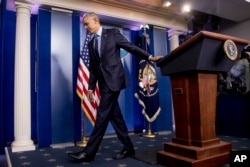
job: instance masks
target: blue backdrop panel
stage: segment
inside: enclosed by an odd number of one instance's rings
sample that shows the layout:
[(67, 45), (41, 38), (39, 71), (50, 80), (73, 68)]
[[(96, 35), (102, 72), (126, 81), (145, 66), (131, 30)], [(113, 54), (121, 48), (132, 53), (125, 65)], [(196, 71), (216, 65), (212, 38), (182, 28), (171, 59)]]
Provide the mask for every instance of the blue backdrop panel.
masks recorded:
[(37, 124), (38, 142), (38, 146), (41, 147), (46, 147), (50, 145), (51, 143), (51, 85), (51, 65), (50, 67), (51, 61), (51, 14), (49, 11), (43, 10), (39, 10), (38, 17), (38, 70), (37, 81), (38, 85), (37, 90)]
[(4, 147), (8, 144), (6, 143), (11, 143), (14, 139), (14, 68), (15, 48), (14, 50), (15, 42), (15, 36), (16, 16), (15, 12), (8, 11), (5, 9), (6, 1), (2, 1), (1, 8), (1, 29), (0, 27), (1, 35), (1, 48), (0, 57), (1, 61), (0, 68), (0, 76), (1, 80), (0, 87), (0, 102), (1, 100), (0, 107), (0, 133), (0, 151), (1, 155), (4, 151)]
[[(160, 131), (172, 130), (172, 122), (173, 124), (172, 117), (172, 105), (171, 88), (170, 81), (169, 77), (165, 76), (161, 76), (160, 68), (156, 66), (156, 70), (157, 74), (160, 99), (160, 104), (161, 110), (160, 114), (157, 119), (157, 130)], [(155, 55), (163, 55), (165, 56), (168, 52), (169, 50), (168, 33), (166, 33), (166, 30), (158, 29), (154, 28), (154, 35), (153, 40), (154, 38), (155, 44), (154, 42)]]
[(31, 52), (30, 57), (31, 55), (30, 61), (31, 65), (31, 137), (33, 140), (37, 140), (37, 108), (36, 103), (37, 101), (36, 94), (37, 89), (36, 91), (37, 85), (36, 84), (37, 68), (36, 70), (37, 65), (37, 61), (36, 46), (36, 31), (37, 15), (31, 15)]
[[(133, 93), (133, 97), (131, 97), (133, 100), (133, 106), (134, 124), (134, 129), (135, 133), (141, 133), (145, 127), (145, 118), (142, 114), (142, 107), (138, 102)], [(138, 58), (134, 56), (132, 58), (134, 63), (132, 64), (133, 74), (132, 72), (133, 77), (131, 78), (133, 82), (134, 86), (133, 87), (133, 92), (134, 94), (137, 90), (138, 80), (138, 69), (139, 67), (138, 62)], [(140, 37), (141, 37), (142, 33), (141, 31), (131, 31), (131, 42), (136, 45), (138, 46), (138, 43), (137, 38)]]
[(71, 14), (57, 11), (52, 11), (51, 16), (51, 110), (52, 140), (52, 144), (68, 142), (73, 140), (73, 117), (72, 82), (72, 19)]
[[(3, 11), (2, 6), (3, 8), (1, 1), (0, 2), (0, 33), (1, 37), (3, 36), (2, 25), (3, 20), (2, 15), (3, 17)], [(2, 68), (2, 48), (3, 38), (0, 38), (0, 65)], [(3, 90), (1, 89), (2, 87), (1, 85), (2, 81), (2, 77), (1, 77), (0, 78), (0, 82), (1, 80), (0, 84), (0, 90)], [(0, 100), (0, 110), (2, 105), (1, 101)], [(1, 109), (0, 112), (0, 121), (2, 117), (1, 116)], [(0, 74), (3, 74), (2, 73), (2, 71), (0, 67)], [(0, 92), (0, 97), (2, 97), (1, 95), (3, 94), (1, 93)], [(0, 136), (0, 140), (1, 142), (1, 138)], [(0, 130), (1, 133), (1, 128)], [(3, 75), (1, 75), (0, 76), (1, 76)], [(0, 126), (1, 127), (1, 124)]]
[(72, 68), (73, 76), (72, 74), (73, 84), (72, 90), (73, 94), (73, 124), (74, 136), (74, 140), (75, 142), (80, 141), (82, 133), (81, 132), (81, 115), (82, 113), (81, 108), (81, 104), (80, 99), (77, 95), (76, 92), (77, 76), (78, 72), (78, 68), (80, 52), (80, 16), (76, 15), (73, 15), (72, 18), (72, 65), (73, 63)]
[[(3, 134), (3, 127), (2, 123), (3, 119), (2, 102), (1, 98), (2, 99), (3, 98), (2, 89), (3, 78), (2, 77), (2, 69), (0, 68), (0, 134)], [(0, 1), (0, 34), (1, 38), (3, 36), (2, 27), (2, 4)], [(3, 66), (2, 57), (3, 56), (2, 53), (2, 44), (3, 40), (4, 39), (0, 38), (0, 67), (2, 67)], [(0, 154), (2, 154), (3, 142), (3, 135), (1, 135), (0, 138)]]

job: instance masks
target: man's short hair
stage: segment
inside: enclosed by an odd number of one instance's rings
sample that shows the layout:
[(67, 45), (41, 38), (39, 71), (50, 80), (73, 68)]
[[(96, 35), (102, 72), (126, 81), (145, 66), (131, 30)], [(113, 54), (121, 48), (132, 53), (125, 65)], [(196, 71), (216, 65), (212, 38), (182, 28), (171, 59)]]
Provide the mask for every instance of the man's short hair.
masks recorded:
[(100, 19), (99, 21), (99, 16), (94, 12), (91, 12), (87, 13), (83, 15), (83, 19), (87, 17), (93, 18), (97, 20), (99, 23)]

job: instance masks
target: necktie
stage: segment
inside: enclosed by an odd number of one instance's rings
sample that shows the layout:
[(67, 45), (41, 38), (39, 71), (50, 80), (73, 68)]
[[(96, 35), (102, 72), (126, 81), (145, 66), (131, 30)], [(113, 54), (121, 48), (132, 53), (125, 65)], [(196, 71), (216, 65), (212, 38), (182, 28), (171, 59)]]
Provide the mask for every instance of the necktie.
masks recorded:
[(94, 49), (95, 53), (99, 58), (99, 54), (98, 45), (99, 45), (98, 42), (98, 35), (95, 35), (94, 38)]

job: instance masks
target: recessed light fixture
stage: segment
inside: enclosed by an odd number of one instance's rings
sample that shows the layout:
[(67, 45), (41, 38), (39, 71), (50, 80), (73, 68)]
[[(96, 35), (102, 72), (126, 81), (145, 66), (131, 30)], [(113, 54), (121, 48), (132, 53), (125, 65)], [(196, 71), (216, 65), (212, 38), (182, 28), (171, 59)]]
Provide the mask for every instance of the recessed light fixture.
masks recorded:
[(191, 8), (190, 10), (190, 5), (189, 4), (185, 4), (182, 9), (183, 12), (186, 13), (190, 12)]
[(164, 1), (163, 6), (163, 7), (167, 7), (171, 6), (172, 3), (169, 1)]

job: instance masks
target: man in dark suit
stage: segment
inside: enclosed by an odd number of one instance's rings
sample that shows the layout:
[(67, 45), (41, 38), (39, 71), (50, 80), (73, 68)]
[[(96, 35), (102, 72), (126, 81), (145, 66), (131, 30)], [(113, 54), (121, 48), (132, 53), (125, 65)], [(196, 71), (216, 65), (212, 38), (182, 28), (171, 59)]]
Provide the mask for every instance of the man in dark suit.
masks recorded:
[(120, 47), (131, 53), (136, 55), (140, 58), (156, 62), (163, 57), (161, 56), (153, 56), (140, 48), (132, 44), (122, 35), (118, 29), (106, 29), (102, 28), (98, 15), (92, 12), (85, 14), (83, 20), (84, 27), (92, 34), (94, 34), (94, 38), (88, 44), (90, 60), (89, 69), (89, 83), (88, 98), (91, 102), (93, 99), (93, 90), (95, 90), (96, 83), (98, 82), (101, 97), (99, 106), (97, 112), (96, 120), (94, 128), (90, 136), (87, 144), (84, 150), (76, 153), (69, 153), (68, 155), (73, 158), (85, 162), (89, 162), (93, 160), (97, 152), (106, 130), (109, 122), (110, 121), (120, 141), (122, 142), (123, 146), (122, 152), (115, 156), (114, 159), (122, 159), (135, 154), (134, 147), (128, 134), (128, 130), (119, 106), (118, 101), (119, 94), (122, 89), (128, 86), (128, 82), (126, 78), (120, 56)]

